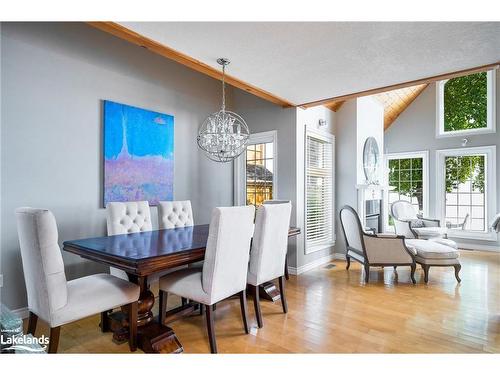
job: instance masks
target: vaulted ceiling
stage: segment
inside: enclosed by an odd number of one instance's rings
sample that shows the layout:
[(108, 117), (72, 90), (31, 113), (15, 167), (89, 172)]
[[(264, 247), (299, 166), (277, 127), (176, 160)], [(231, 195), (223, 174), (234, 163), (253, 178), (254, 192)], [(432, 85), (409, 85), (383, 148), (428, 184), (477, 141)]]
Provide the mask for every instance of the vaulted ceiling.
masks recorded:
[[(383, 92), (374, 95), (372, 96), (384, 106), (384, 130), (387, 130), (398, 117), (420, 94), (429, 84), (420, 84), (422, 85), (417, 85), (394, 90)], [(325, 106), (335, 112), (341, 108), (345, 101), (340, 99)]]
[[(229, 83), (278, 104), (306, 106), (324, 104), (351, 94), (367, 94), (367, 90), (371, 90), (403, 83), (410, 85), (420, 83), (414, 81), (449, 73), (500, 62), (500, 22), (222, 22), (122, 22), (100, 28), (115, 35), (216, 78), (220, 78), (219, 67), (216, 62), (217, 57), (228, 57), (232, 62), (228, 69), (231, 79)], [(91, 23), (97, 27), (105, 23)]]

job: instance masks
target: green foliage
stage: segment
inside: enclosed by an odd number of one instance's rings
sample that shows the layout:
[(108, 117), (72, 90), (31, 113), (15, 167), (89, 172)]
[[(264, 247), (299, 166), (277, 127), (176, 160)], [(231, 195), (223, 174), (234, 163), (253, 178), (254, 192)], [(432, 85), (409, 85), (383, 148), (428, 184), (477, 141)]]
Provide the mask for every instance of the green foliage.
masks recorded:
[(485, 157), (482, 155), (473, 155), (473, 156), (445, 157), (446, 179), (446, 192), (449, 193), (454, 190), (458, 189), (458, 185), (470, 180), (472, 185), (472, 189), (479, 192), (484, 193), (485, 183), (484, 169)]
[(450, 131), (483, 128), (487, 127), (487, 73), (483, 72), (462, 77), (454, 78), (447, 81), (444, 86), (444, 131)]
[(422, 158), (415, 158), (411, 159), (397, 159), (389, 160), (389, 185), (395, 188), (393, 190), (401, 195), (417, 198), (419, 205), (419, 209), (423, 210), (423, 169), (422, 171), (423, 163)]

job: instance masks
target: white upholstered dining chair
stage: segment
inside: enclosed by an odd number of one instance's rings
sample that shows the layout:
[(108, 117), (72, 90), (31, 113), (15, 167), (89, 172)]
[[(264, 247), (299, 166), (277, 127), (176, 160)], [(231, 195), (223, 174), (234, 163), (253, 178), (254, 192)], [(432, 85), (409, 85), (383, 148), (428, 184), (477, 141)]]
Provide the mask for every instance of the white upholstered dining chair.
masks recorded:
[[(134, 233), (146, 231), (152, 231), (151, 214), (148, 201), (140, 201), (136, 202), (111, 202), (106, 205), (107, 221), (107, 232), (108, 236), (114, 235)], [(129, 280), (127, 274), (122, 270), (112, 267), (110, 267), (110, 273), (125, 280)]]
[(166, 275), (160, 278), (160, 322), (163, 323), (165, 317), (168, 292), (197, 302), (205, 306), (206, 318), (211, 352), (216, 354), (217, 350), (214, 325), (213, 308), (214, 304), (234, 295), (239, 294), (242, 315), (245, 332), (249, 333), (246, 310), (246, 296), (245, 291), (247, 283), (247, 275), (250, 244), (253, 233), (253, 221), (255, 213), (255, 206), (242, 206), (238, 207), (221, 207), (213, 209), (209, 230), (204, 263), (202, 268), (185, 268)]
[(190, 199), (184, 201), (160, 201), (157, 206), (158, 210), (158, 219), (159, 229), (171, 229), (181, 227), (194, 226), (194, 221), (191, 203)]
[(108, 274), (97, 274), (67, 281), (65, 273), (63, 260), (58, 243), (58, 233), (56, 221), (53, 214), (49, 210), (25, 207), (16, 209), (17, 226), (24, 274), (28, 298), (29, 318), (28, 333), (34, 334), (38, 318), (44, 320), (50, 327), (49, 353), (57, 353), (60, 329), (62, 325), (99, 313), (118, 307), (127, 305), (130, 325), (130, 331), (129, 343), (131, 352), (136, 350), (137, 319), (137, 303), (140, 291), (137, 285)]
[(392, 234), (369, 234), (364, 232), (357, 212), (350, 206), (346, 205), (340, 211), (340, 216), (341, 224), (346, 244), (346, 258), (347, 262), (346, 269), (349, 269), (351, 259), (355, 260), (363, 265), (365, 273), (365, 282), (369, 282), (369, 272), (370, 266), (392, 266), (396, 269), (397, 266), (410, 266), (411, 270), (410, 276), (413, 283), (416, 283), (414, 275), (416, 268), (416, 263), (415, 258), (416, 252), (413, 247), (407, 247), (405, 243), (405, 237)]
[[(272, 199), (274, 200), (266, 200), (262, 203), (265, 204), (279, 204), (288, 203), (292, 204), (290, 200), (276, 200)], [(289, 280), (288, 264), (287, 257), (285, 257), (284, 275), (286, 280)]]
[(288, 242), (288, 235), (291, 212), (291, 203), (288, 201), (283, 201), (279, 203), (265, 203), (258, 208), (256, 216), (254, 233), (250, 255), (250, 260), (247, 280), (248, 284), (252, 285), (255, 312), (259, 329), (263, 327), (262, 313), (261, 313), (259, 297), (259, 286), (264, 283), (278, 278), (283, 311), (285, 314), (288, 311), (284, 287), (285, 289), (284, 274)]

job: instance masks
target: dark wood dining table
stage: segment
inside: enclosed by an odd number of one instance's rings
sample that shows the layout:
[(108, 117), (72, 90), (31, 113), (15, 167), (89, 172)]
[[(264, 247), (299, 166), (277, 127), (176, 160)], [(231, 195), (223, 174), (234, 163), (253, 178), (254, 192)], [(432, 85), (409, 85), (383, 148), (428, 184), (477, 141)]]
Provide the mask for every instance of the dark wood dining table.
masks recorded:
[[(166, 324), (180, 317), (193, 313), (198, 305), (194, 303), (189, 303), (169, 311), (165, 320), (162, 325), (153, 314), (154, 296), (150, 289), (148, 277), (177, 267), (186, 265), (203, 260), (209, 231), (209, 225), (195, 225), (195, 226), (92, 238), (67, 241), (63, 243), (63, 250), (79, 255), (84, 258), (120, 269), (127, 273), (130, 281), (140, 286), (140, 293), (138, 311), (138, 345), (145, 352), (149, 353), (170, 352), (174, 353), (183, 351), (182, 345), (172, 329)], [(111, 314), (102, 314), (103, 330), (113, 330), (113, 339), (118, 342), (122, 342), (127, 339), (128, 323), (126, 319), (126, 314), (118, 311)], [(279, 295), (273, 283), (269, 283), (261, 289), (261, 295), (273, 300)], [(290, 227), (289, 232), (289, 237), (299, 235), (300, 228)]]

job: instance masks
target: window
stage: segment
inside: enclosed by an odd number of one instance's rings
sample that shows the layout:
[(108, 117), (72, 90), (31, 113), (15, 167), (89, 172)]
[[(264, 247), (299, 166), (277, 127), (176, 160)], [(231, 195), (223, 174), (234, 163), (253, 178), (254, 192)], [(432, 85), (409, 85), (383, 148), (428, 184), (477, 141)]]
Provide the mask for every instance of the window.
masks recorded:
[(462, 230), (482, 231), (486, 231), (485, 213), (486, 209), (485, 190), (485, 155), (471, 155), (469, 156), (445, 156), (445, 188), (446, 192), (445, 203), (445, 216), (446, 224), (463, 224)]
[(274, 161), (273, 144), (271, 141), (266, 143), (258, 143), (247, 146), (246, 155), (246, 204), (258, 206), (262, 204), (265, 200), (269, 200), (273, 198), (273, 165)]
[(310, 131), (306, 132), (306, 172), (305, 180), (306, 221), (305, 226), (306, 254), (332, 245), (334, 241), (333, 202), (333, 137), (324, 135)]
[(277, 199), (277, 156), (276, 131), (269, 131), (271, 132), (256, 133), (250, 134), (250, 139), (245, 152), (235, 161), (235, 202), (239, 205), (251, 205), (259, 206), (266, 200)]
[(490, 231), (488, 218), (495, 213), (496, 206), (495, 185), (495, 155), (496, 151), (495, 146), (489, 146), (437, 151), (438, 173), (437, 201), (444, 224), (450, 228), (449, 235), (455, 237), (496, 240), (496, 234)]
[(438, 82), (437, 87), (437, 137), (456, 136), (460, 136), (468, 134), (487, 133), (495, 132), (494, 98), (495, 94), (495, 71), (487, 71), (450, 79)]
[[(428, 151), (387, 154), (386, 159), (388, 170), (388, 174), (387, 178), (390, 188), (388, 195), (386, 212), (389, 213), (391, 204), (398, 200), (405, 200), (412, 203), (416, 211), (427, 217), (428, 211)], [(392, 217), (387, 214), (385, 221), (385, 226), (387, 230), (392, 230), (393, 224)]]

